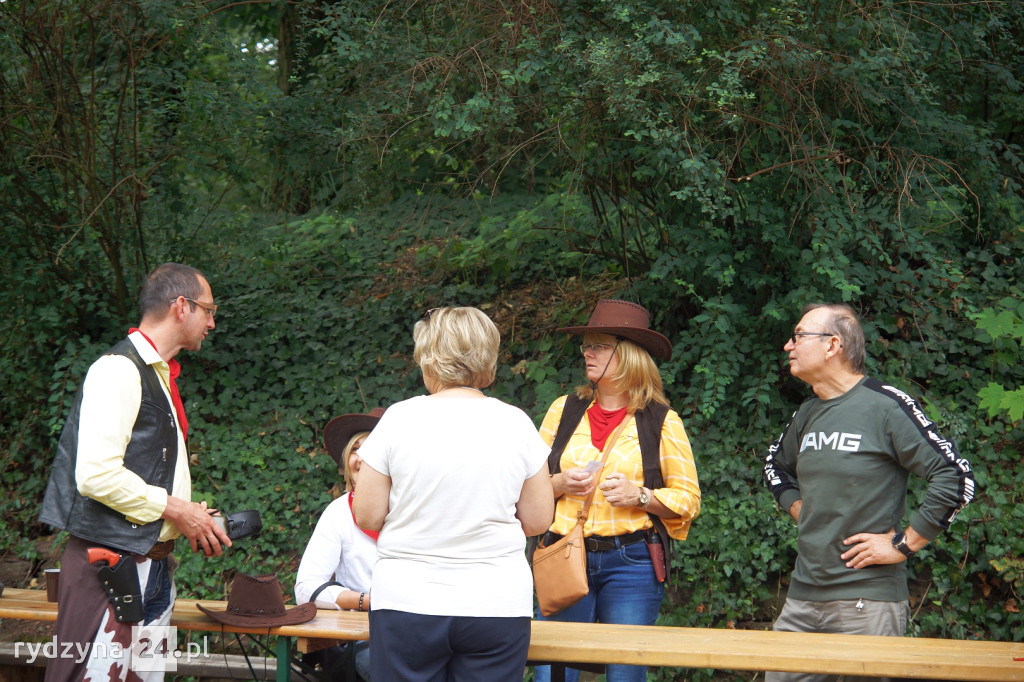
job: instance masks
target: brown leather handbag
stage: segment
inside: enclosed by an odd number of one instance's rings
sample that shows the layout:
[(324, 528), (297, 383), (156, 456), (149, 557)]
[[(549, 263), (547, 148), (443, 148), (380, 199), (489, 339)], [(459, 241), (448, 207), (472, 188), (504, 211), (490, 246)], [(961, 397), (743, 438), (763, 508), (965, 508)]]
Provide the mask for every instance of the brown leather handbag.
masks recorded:
[[(584, 528), (596, 489), (596, 484), (577, 514), (577, 523), (566, 535), (548, 546), (538, 546), (533, 555), (532, 567), (539, 608), (543, 616), (551, 616), (574, 604), (588, 594), (589, 590), (586, 566), (586, 552), (584, 544)], [(615, 441), (622, 430), (632, 417), (632, 413), (628, 413), (624, 420), (609, 437), (604, 447), (601, 466), (595, 475), (599, 476)]]

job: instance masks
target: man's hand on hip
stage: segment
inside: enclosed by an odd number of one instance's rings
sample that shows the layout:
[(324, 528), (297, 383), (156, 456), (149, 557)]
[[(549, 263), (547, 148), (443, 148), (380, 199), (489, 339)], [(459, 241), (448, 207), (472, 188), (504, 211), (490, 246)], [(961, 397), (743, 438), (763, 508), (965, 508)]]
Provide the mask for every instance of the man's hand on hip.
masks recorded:
[(858, 569), (873, 565), (894, 564), (906, 560), (905, 556), (892, 545), (893, 532), (881, 534), (859, 533), (843, 540), (843, 544), (851, 547), (841, 555), (847, 567)]
[[(886, 533), (879, 534), (859, 533), (844, 539), (843, 544), (852, 547), (840, 556), (850, 568), (861, 568), (872, 565), (896, 564), (906, 560), (907, 556), (893, 545), (895, 530), (891, 529)], [(912, 527), (908, 526), (905, 531), (906, 542), (909, 548), (915, 552), (928, 544), (928, 540), (916, 532)]]

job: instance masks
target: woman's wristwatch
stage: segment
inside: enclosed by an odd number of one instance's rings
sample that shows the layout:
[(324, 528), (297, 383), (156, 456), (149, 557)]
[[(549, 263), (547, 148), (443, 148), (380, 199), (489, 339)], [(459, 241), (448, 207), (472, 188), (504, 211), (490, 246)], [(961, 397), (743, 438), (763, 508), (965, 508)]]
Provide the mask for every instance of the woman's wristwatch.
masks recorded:
[(646, 509), (650, 502), (650, 492), (644, 487), (640, 487), (639, 491), (639, 501), (637, 506), (642, 509)]

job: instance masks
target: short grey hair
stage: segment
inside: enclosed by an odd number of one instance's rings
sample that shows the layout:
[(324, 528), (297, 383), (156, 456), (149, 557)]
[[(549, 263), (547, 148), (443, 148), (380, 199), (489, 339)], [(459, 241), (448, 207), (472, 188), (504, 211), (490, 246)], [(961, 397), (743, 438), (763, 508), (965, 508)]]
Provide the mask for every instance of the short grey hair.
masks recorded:
[(859, 374), (865, 374), (865, 339), (863, 331), (858, 315), (850, 305), (838, 303), (814, 303), (803, 306), (802, 315), (823, 307), (829, 312), (829, 332), (839, 337), (841, 342), (841, 356), (853, 371)]

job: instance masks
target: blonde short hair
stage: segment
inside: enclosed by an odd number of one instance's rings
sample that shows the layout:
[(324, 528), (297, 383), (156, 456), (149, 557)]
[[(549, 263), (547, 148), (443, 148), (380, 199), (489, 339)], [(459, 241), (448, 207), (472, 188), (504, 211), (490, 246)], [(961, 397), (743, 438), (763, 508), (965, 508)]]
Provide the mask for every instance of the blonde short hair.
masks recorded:
[[(614, 374), (609, 377), (617, 389), (628, 395), (628, 409), (632, 412), (642, 409), (652, 402), (669, 405), (663, 391), (663, 386), (659, 371), (649, 352), (639, 345), (629, 340), (616, 337), (614, 341), (616, 345), (614, 352), (620, 362)], [(577, 387), (576, 393), (579, 397), (590, 400), (593, 396), (593, 390), (590, 383)], [(608, 335), (587, 333), (583, 337), (584, 344), (605, 342)]]
[(463, 307), (451, 308), (443, 307), (431, 310), (423, 319), (416, 323), (413, 332), (415, 347), (413, 357), (423, 373), (425, 380), (429, 378), (437, 382), (439, 390), (453, 386), (469, 386), (475, 388), (484, 388), (494, 382), (500, 338), (499, 330), (488, 316), (475, 307)]

